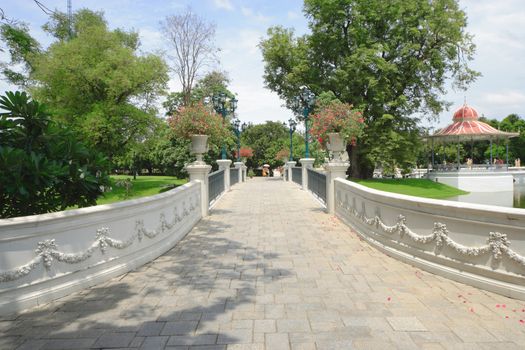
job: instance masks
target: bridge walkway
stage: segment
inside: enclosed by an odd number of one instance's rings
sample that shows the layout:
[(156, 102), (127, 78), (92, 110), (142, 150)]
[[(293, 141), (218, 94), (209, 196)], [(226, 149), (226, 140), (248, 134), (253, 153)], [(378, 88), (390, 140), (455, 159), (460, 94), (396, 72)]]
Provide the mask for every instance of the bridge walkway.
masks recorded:
[(39, 308), (0, 318), (0, 349), (100, 349), (111, 348), (134, 349), (263, 349), (269, 350), (330, 349), (525, 349), (525, 303), (441, 278), (390, 258), (370, 246), (334, 217), (327, 215), (309, 193), (301, 190), (294, 184), (271, 178), (256, 178), (234, 187), (217, 203), (210, 216), (204, 219), (173, 249), (139, 269)]

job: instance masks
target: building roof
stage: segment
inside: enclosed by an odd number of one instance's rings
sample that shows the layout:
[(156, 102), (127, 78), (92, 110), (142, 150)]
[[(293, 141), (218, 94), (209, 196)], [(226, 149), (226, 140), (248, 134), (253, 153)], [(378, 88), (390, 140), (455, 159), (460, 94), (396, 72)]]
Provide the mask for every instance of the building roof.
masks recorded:
[(488, 124), (478, 120), (478, 114), (475, 109), (465, 104), (456, 111), (453, 116), (453, 123), (439, 130), (430, 137), (447, 141), (485, 140), (492, 139), (504, 139), (519, 136), (519, 133), (505, 132), (496, 129)]

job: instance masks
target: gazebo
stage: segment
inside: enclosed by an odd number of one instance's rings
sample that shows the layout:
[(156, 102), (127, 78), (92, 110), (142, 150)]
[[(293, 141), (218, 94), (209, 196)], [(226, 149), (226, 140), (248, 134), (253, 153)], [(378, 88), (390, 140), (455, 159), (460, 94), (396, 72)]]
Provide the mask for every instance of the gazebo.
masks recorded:
[(490, 164), (488, 168), (493, 168), (493, 163), (492, 144), (493, 140), (507, 140), (506, 147), (506, 163), (508, 167), (508, 139), (519, 136), (519, 133), (501, 131), (479, 120), (477, 110), (465, 104), (453, 114), (453, 123), (439, 130), (432, 135), (428, 136), (432, 144), (432, 168), (434, 168), (434, 142), (436, 141), (445, 143), (456, 142), (458, 147), (457, 156), (457, 170), (461, 170), (461, 164), (459, 150), (459, 143), (469, 141), (486, 140), (490, 140)]

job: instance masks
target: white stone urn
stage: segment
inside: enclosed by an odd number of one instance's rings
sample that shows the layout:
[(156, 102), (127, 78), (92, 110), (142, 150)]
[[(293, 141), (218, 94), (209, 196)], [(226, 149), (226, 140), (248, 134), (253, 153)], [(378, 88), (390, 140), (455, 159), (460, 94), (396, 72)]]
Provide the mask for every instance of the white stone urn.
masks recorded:
[(342, 156), (343, 154), (346, 150), (346, 143), (344, 139), (340, 133), (328, 133), (328, 137), (329, 141), (326, 145), (328, 150), (333, 154), (333, 157), (335, 161), (343, 161)]
[(207, 135), (191, 135), (191, 153), (196, 155), (196, 159), (195, 164), (204, 164), (203, 158), (203, 154), (207, 152), (208, 150), (208, 140), (209, 136)]

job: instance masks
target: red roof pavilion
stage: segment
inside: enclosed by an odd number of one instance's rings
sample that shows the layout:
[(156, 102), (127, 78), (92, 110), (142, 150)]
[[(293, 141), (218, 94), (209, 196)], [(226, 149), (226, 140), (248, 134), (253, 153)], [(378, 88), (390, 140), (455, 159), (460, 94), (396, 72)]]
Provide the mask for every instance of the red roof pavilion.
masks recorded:
[(430, 137), (447, 141), (483, 140), (509, 138), (519, 136), (519, 133), (505, 132), (498, 130), (488, 124), (478, 120), (478, 114), (475, 109), (465, 104), (454, 113), (453, 118), (453, 123), (442, 129), (438, 130), (435, 134), (430, 136)]

